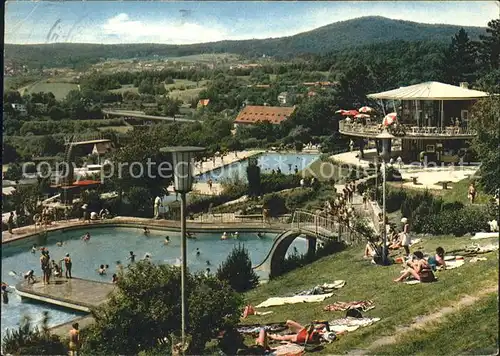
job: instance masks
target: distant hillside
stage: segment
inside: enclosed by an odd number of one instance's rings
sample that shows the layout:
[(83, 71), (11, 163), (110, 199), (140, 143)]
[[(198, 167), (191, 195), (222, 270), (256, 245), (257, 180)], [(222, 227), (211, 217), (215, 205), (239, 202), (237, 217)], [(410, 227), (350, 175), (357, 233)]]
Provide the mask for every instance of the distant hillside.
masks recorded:
[[(94, 63), (100, 60), (112, 58), (118, 59), (139, 58), (146, 58), (155, 55), (163, 57), (174, 57), (204, 53), (232, 53), (252, 57), (264, 54), (284, 58), (303, 53), (321, 54), (355, 47), (400, 40), (413, 41), (450, 42), (451, 38), (462, 26), (442, 25), (432, 25), (406, 21), (388, 19), (383, 17), (362, 17), (356, 19), (335, 23), (310, 31), (287, 37), (257, 40), (224, 41), (187, 45), (141, 44), (106, 45), (94, 44), (75, 44), (69, 43), (34, 45), (5, 45), (5, 60), (10, 60), (31, 66), (72, 66), (84, 63)], [(480, 34), (485, 33), (485, 28), (477, 27), (464, 27), (471, 39), (476, 40)]]

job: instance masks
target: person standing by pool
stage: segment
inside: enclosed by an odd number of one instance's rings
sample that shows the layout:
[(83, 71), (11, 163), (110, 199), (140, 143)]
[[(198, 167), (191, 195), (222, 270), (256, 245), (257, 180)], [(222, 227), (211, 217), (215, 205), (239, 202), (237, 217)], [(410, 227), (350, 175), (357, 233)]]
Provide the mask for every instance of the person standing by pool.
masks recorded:
[(12, 227), (13, 229), (14, 219), (14, 212), (11, 212), (9, 216), (7, 224), (8, 226), (8, 232), (11, 234), (13, 234)]
[(2, 296), (2, 300), (4, 304), (8, 304), (9, 300), (8, 295), (8, 293), (12, 293), (11, 292), (7, 290), (7, 285), (2, 285), (1, 288)]
[(80, 343), (79, 334), (79, 325), (78, 323), (74, 323), (73, 325), (72, 323), (72, 328), (69, 332), (69, 352), (70, 356), (75, 356), (78, 354), (79, 350), (79, 341)]
[(117, 274), (113, 274), (112, 277), (112, 283), (116, 283), (118, 282), (118, 278)]
[(43, 284), (49, 284), (50, 280), (49, 282), (50, 276), (49, 277), (50, 264), (49, 266), (50, 260), (48, 254), (45, 250), (45, 249), (41, 251), (40, 261), (43, 278)]
[(30, 282), (34, 284), (36, 281), (34, 275), (34, 270), (29, 270), (28, 272), (24, 273), (24, 279), (26, 279), (28, 284), (30, 283)]
[(71, 279), (72, 277), (71, 271), (72, 269), (72, 261), (69, 253), (67, 253), (63, 260), (64, 260), (65, 268), (65, 277)]

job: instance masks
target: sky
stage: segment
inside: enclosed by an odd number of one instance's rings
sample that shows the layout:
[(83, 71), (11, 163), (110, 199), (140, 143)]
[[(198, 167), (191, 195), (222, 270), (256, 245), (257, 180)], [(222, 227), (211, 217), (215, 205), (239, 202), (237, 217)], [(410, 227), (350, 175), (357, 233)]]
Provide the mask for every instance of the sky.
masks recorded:
[(358, 1), (344, 2), (340, 1), (324, 2), (305, 1), (287, 2), (248, 2), (244, 1), (224, 2), (192, 1), (188, 2), (84, 1), (7, 1), (5, 7), (5, 43), (28, 44), (62, 42), (91, 43), (145, 43), (188, 44), (223, 40), (256, 39), (287, 36), (310, 30), (335, 22), (366, 16), (382, 16), (390, 18), (433, 24), (449, 24), (467, 26), (486, 26), (489, 21), (500, 16), (500, 1)]

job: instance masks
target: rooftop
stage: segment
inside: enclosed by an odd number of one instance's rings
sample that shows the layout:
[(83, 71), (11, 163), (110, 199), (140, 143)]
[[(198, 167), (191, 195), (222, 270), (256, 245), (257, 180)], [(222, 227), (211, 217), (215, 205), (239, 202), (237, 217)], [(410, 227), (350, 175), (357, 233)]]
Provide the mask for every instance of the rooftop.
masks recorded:
[(465, 87), (458, 86), (432, 81), (409, 86), (378, 93), (368, 94), (367, 98), (378, 99), (409, 100), (466, 100), (475, 99), (488, 96), (488, 93), (481, 91), (469, 89)]
[(243, 108), (238, 115), (234, 122), (241, 124), (254, 124), (258, 122), (264, 121), (268, 121), (272, 124), (280, 124), (284, 121), (295, 111), (295, 107), (286, 107), (264, 106), (250, 106), (250, 105)]

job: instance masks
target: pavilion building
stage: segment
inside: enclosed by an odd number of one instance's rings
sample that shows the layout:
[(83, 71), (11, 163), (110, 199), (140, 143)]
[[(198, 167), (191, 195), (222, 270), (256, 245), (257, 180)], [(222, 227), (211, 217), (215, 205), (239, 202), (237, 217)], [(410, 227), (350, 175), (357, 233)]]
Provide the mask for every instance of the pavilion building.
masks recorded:
[[(469, 89), (467, 83), (462, 83), (458, 86), (451, 85), (438, 82), (425, 82), (419, 84), (367, 95), (371, 99), (380, 100), (383, 108), (387, 107), (383, 101), (389, 101), (389, 106), (393, 106), (397, 114), (395, 136), (401, 140), (401, 153), (398, 153), (405, 162), (412, 162), (419, 161), (423, 152), (428, 162), (445, 163), (457, 163), (467, 154), (467, 150), (470, 140), (474, 138), (477, 133), (470, 127), (471, 113), (471, 108), (476, 101), (489, 95), (485, 92)], [(375, 122), (371, 118), (362, 123), (348, 119), (340, 121), (339, 130), (342, 134), (360, 139), (374, 139), (383, 131), (382, 120)]]

